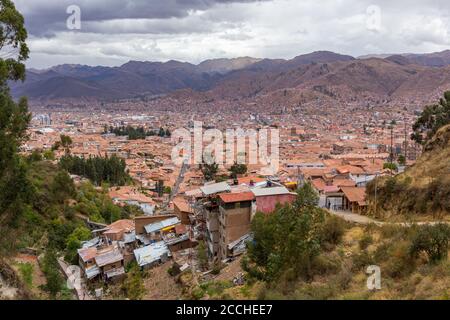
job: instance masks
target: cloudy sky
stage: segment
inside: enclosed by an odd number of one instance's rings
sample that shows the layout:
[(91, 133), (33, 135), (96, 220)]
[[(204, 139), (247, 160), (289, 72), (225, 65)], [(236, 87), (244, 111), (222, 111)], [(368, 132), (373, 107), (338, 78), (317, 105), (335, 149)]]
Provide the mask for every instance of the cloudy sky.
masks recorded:
[[(378, 53), (432, 52), (450, 49), (450, 7), (447, 0), (270, 0), (263, 1), (252, 0), (12, 0), (25, 17), (29, 36), (28, 42), (32, 53), (28, 67), (42, 68), (64, 63), (78, 63), (92, 65), (120, 65), (130, 60), (166, 61), (172, 59), (196, 63), (210, 58), (248, 56), (270, 58), (288, 58), (318, 50), (328, 50), (355, 56)], [(72, 15), (66, 12), (70, 5), (79, 6), (81, 14), (81, 29), (68, 29), (67, 20)]]

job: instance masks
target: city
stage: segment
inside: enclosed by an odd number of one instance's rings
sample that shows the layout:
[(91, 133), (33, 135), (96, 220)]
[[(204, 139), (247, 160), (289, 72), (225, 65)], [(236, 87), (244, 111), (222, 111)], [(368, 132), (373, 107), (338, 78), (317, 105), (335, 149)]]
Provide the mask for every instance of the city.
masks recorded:
[[(77, 63), (52, 63), (53, 53), (59, 62), (61, 55), (41, 49), (38, 27), (26, 17), (41, 18), (37, 8), (25, 9), (22, 1), (0, 0), (2, 33), (0, 64), (1, 73), (0, 122), (0, 300), (404, 300), (448, 300), (450, 281), (448, 254), (450, 235), (450, 50), (428, 53), (426, 45), (416, 54), (392, 54), (364, 52), (352, 55), (320, 50), (280, 57), (264, 56), (203, 57), (189, 63), (161, 58), (154, 62), (127, 55), (120, 63), (93, 62), (81, 54)], [(67, 7), (69, 31), (56, 31), (55, 39), (74, 29), (83, 34), (83, 6)], [(252, 4), (204, 4), (184, 13), (193, 20), (211, 11), (253, 6)], [(90, 16), (86, 22), (89, 36), (107, 31)], [(212, 309), (190, 309), (185, 303), (177, 314), (209, 314)], [(254, 10), (278, 10), (273, 0)], [(247, 311), (251, 314), (271, 313), (262, 305)], [(368, 7), (364, 15), (381, 14), (383, 7)], [(20, 21), (9, 25), (8, 13)], [(30, 51), (27, 46), (25, 25), (29, 31)], [(163, 28), (166, 18), (158, 18)], [(11, 28), (3, 34), (3, 24)], [(32, 64), (23, 65), (29, 56)]]

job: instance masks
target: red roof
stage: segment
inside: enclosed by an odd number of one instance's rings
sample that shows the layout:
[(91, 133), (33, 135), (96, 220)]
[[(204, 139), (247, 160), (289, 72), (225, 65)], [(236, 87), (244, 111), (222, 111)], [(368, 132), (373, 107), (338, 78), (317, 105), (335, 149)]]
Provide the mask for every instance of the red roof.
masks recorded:
[(248, 185), (252, 183), (253, 182), (254, 184), (257, 183), (266, 181), (266, 179), (258, 177), (259, 176), (246, 176), (248, 177), (244, 177), (238, 178), (238, 184), (244, 184)]
[(225, 203), (231, 203), (247, 201), (251, 201), (255, 199), (254, 194), (251, 192), (242, 192), (240, 193), (222, 193), (218, 195), (221, 200)]

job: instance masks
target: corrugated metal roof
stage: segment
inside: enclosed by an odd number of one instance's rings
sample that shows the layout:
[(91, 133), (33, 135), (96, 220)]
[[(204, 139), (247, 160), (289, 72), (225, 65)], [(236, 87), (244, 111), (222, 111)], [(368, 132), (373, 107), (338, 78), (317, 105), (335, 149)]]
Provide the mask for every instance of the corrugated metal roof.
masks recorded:
[(108, 277), (106, 278), (110, 278), (121, 275), (125, 273), (125, 270), (123, 266), (118, 268), (117, 268), (106, 271), (105, 274)]
[(96, 264), (100, 267), (117, 262), (123, 260), (123, 256), (118, 249), (114, 249), (114, 250), (101, 254), (95, 257)]
[(254, 194), (257, 197), (261, 196), (280, 195), (285, 194), (289, 194), (290, 192), (287, 188), (283, 187), (275, 187), (271, 188), (256, 188), (251, 190)]
[(123, 241), (125, 244), (134, 242), (136, 240), (136, 236), (135, 231), (133, 231), (129, 233), (125, 233), (124, 235), (124, 239)]
[(100, 274), (100, 270), (98, 266), (96, 265), (93, 266), (85, 270), (85, 272), (87, 279), (91, 279)]
[(163, 255), (169, 254), (169, 250), (166, 244), (162, 241), (154, 243), (144, 247), (134, 250), (134, 254), (137, 262), (139, 266), (144, 266), (160, 260)]
[(170, 226), (176, 225), (176, 224), (180, 223), (180, 220), (177, 218), (179, 217), (171, 217), (171, 218), (150, 224), (149, 224), (145, 226), (144, 227), (147, 233), (155, 232)]
[(228, 184), (227, 182), (222, 182), (220, 183), (216, 183), (200, 187), (200, 188), (204, 195), (206, 195), (206, 196), (222, 192), (229, 191), (231, 190), (231, 188)]

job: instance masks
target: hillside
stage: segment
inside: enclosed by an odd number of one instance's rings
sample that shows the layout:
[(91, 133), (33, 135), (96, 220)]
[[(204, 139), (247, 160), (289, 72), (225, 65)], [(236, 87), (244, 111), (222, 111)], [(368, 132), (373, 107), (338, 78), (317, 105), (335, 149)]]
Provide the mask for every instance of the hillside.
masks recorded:
[[(130, 61), (119, 67), (94, 67), (79, 65), (61, 65), (45, 70), (28, 70), (26, 83), (12, 85), (13, 96), (27, 95), (31, 100), (43, 100), (79, 98), (107, 100), (166, 94), (176, 95), (179, 90), (192, 90), (194, 99), (198, 93), (203, 93), (207, 100), (228, 100), (260, 98), (268, 102), (273, 101), (282, 104), (291, 102), (288, 98), (284, 99), (276, 96), (280, 90), (290, 89), (295, 96), (305, 95), (314, 98), (322, 97), (345, 102), (368, 99), (372, 101), (413, 101), (419, 97), (425, 101), (450, 87), (448, 52), (425, 55), (397, 55), (380, 58), (356, 59), (350, 56), (326, 51), (319, 51), (298, 56), (290, 60), (276, 59), (259, 59), (248, 57), (232, 59), (217, 59), (204, 61), (197, 65), (172, 60), (167, 62)], [(442, 59), (441, 63), (427, 63), (427, 59)]]
[(436, 134), (424, 147), (424, 152), (415, 165), (405, 171), (404, 173), (392, 178), (385, 178), (378, 180), (377, 191), (377, 212), (375, 212), (375, 183), (369, 184), (367, 192), (372, 209), (372, 214), (381, 218), (400, 219), (414, 219), (423, 220), (440, 218), (450, 221), (450, 124), (439, 130)]

